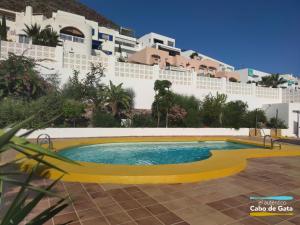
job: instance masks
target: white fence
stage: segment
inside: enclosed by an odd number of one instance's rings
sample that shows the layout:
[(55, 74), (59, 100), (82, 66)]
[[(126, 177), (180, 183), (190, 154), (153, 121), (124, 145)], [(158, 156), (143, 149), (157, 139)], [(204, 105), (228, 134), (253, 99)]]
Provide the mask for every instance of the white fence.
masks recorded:
[(37, 60), (45, 60), (47, 59), (55, 61), (55, 47), (51, 47), (35, 45), (31, 45), (22, 43), (11, 42), (1, 41), (1, 56), (0, 58), (7, 58), (9, 52), (18, 55), (24, 54), (25, 56), (30, 57)]
[[(38, 130), (32, 133), (28, 138), (35, 139), (41, 134), (49, 134), (53, 138), (85, 138), (108, 137), (125, 137), (134, 136), (138, 137), (153, 136), (249, 136), (249, 128), (241, 128), (237, 130), (229, 128), (48, 128), (43, 130)], [(265, 134), (270, 134), (270, 130), (264, 129)], [(25, 132), (27, 130), (22, 130), (17, 134), (19, 135)]]
[(108, 57), (102, 56), (103, 57), (98, 56), (86, 55), (82, 54), (70, 53), (64, 53), (63, 56), (63, 68), (74, 70), (82, 71), (86, 71), (90, 70), (90, 67), (92, 63), (94, 64), (101, 63), (106, 69), (108, 66)]
[(129, 79), (145, 80), (153, 80), (154, 78), (154, 70), (153, 66), (150, 66), (138, 64), (125, 63), (119, 62), (115, 62), (115, 70), (114, 75), (117, 77)]
[(296, 103), (300, 102), (300, 90), (298, 89), (283, 89), (282, 92), (282, 102), (285, 103)]
[[(83, 74), (89, 70), (91, 63), (102, 63), (105, 68), (106, 78), (115, 82), (123, 82), (125, 86), (129, 86), (135, 90), (137, 98), (147, 92), (151, 92), (149, 99), (143, 99), (148, 102), (140, 106), (148, 105), (151, 106), (154, 94), (153, 87), (155, 80), (160, 79), (170, 80), (172, 82), (173, 90), (182, 94), (191, 95), (201, 98), (206, 94), (219, 92), (227, 94), (230, 100), (244, 100), (255, 106), (256, 103), (265, 104), (287, 102), (300, 102), (300, 90), (274, 88), (258, 87), (253, 84), (227, 82), (224, 77), (222, 79), (197, 76), (195, 72), (185, 72), (166, 70), (162, 70), (157, 66), (151, 66), (139, 64), (116, 62), (114, 56), (96, 56), (64, 52), (62, 46), (58, 48), (1, 41), (1, 58), (6, 58), (9, 52), (20, 54), (39, 60), (43, 60), (47, 59), (55, 61), (54, 67), (64, 78), (65, 82), (75, 69), (83, 72)], [(138, 86), (143, 86), (141, 94), (138, 89), (134, 89)], [(255, 107), (261, 107), (259, 105)]]

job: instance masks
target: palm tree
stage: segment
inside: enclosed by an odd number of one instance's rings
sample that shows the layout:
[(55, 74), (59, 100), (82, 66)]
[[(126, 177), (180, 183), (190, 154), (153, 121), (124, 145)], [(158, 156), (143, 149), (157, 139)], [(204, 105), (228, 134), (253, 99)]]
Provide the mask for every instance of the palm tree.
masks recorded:
[(58, 45), (59, 41), (59, 36), (57, 32), (52, 30), (52, 27), (50, 26), (46, 26), (40, 33), (40, 38), (42, 43), (48, 46), (54, 47)]
[(227, 98), (227, 95), (223, 94), (221, 94), (217, 93), (217, 96), (214, 98), (215, 102), (215, 109), (219, 109), (219, 124), (222, 125), (223, 121), (223, 113)]
[(262, 79), (259, 83), (264, 86), (269, 87), (276, 88), (280, 86), (280, 85), (285, 83), (287, 82), (284, 78), (280, 77), (281, 76), (277, 73), (278, 74), (273, 74), (269, 76), (266, 76), (262, 77)]
[(160, 121), (161, 110), (167, 111), (166, 112), (166, 128), (168, 125), (168, 112), (172, 101), (171, 101), (173, 96), (171, 92), (170, 93), (170, 88), (172, 84), (170, 81), (166, 80), (156, 80), (154, 84), (154, 91), (156, 92), (155, 99), (157, 115), (157, 127), (159, 127)]
[(1, 40), (7, 41), (7, 30), (6, 21), (6, 17), (4, 16), (2, 16), (2, 23), (0, 23), (0, 36)]
[(34, 24), (30, 26), (26, 24), (25, 25), (26, 28), (24, 29), (23, 30), (28, 37), (32, 39), (32, 43), (35, 44), (39, 44), (39, 41), (41, 33), (41, 26), (35, 23), (36, 24)]
[(110, 107), (112, 111), (113, 116), (116, 116), (119, 112), (120, 108), (123, 107), (127, 110), (130, 108), (131, 98), (129, 94), (126, 90), (122, 88), (123, 83), (118, 84), (120, 85), (114, 85), (110, 80), (110, 84), (109, 87), (106, 88), (106, 101)]
[(23, 29), (27, 36), (31, 38), (33, 44), (50, 46), (53, 47), (57, 46), (59, 42), (59, 36), (57, 32), (52, 29), (49, 25), (47, 26), (43, 29), (41, 29), (41, 26), (36, 23), (30, 26), (29, 26), (25, 24), (26, 29)]

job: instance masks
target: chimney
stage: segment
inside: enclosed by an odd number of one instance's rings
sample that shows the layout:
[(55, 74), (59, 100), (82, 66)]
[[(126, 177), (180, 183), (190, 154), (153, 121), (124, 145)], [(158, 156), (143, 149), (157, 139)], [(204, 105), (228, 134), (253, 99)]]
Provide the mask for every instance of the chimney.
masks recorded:
[(25, 16), (30, 16), (31, 18), (33, 11), (33, 10), (32, 6), (28, 5), (27, 5), (25, 9)]

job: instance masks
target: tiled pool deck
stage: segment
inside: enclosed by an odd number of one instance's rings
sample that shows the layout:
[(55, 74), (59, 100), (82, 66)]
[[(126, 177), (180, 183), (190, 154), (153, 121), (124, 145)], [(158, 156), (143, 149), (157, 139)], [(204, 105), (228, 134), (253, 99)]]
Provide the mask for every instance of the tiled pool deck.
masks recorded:
[[(55, 188), (57, 192), (71, 195), (74, 203), (46, 224), (51, 225), (62, 224), (71, 220), (73, 225), (151, 225), (184, 225), (189, 224), (202, 225), (219, 225), (223, 224), (240, 225), (259, 225), (272, 224), (285, 225), (300, 224), (300, 157), (286, 157), (278, 158), (250, 159), (246, 170), (236, 175), (220, 179), (205, 182), (190, 184), (158, 185), (120, 185), (60, 182)], [(249, 217), (249, 196), (282, 195), (293, 195), (296, 199), (293, 203), (295, 216)], [(57, 199), (47, 198), (36, 208), (31, 216), (37, 213), (42, 209), (51, 205)], [(46, 181), (38, 179), (37, 183), (43, 185)], [(8, 194), (12, 197), (13, 189)]]

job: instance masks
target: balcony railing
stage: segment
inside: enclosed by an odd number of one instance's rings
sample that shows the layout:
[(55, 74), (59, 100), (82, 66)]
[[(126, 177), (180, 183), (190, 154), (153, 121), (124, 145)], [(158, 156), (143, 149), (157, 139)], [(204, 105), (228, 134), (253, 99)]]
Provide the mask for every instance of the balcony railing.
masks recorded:
[(60, 34), (60, 38), (65, 41), (70, 41), (80, 43), (84, 43), (84, 38), (74, 36), (65, 34)]

